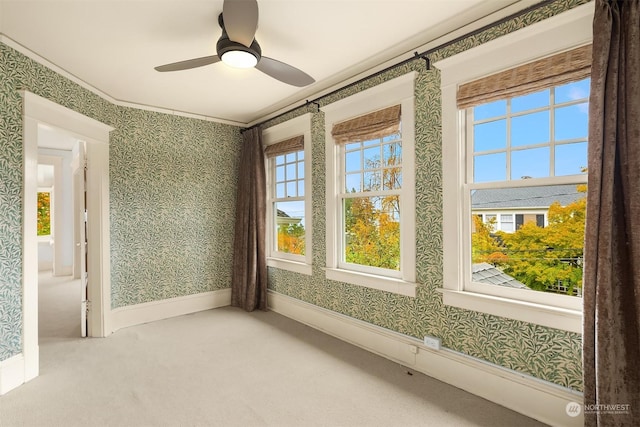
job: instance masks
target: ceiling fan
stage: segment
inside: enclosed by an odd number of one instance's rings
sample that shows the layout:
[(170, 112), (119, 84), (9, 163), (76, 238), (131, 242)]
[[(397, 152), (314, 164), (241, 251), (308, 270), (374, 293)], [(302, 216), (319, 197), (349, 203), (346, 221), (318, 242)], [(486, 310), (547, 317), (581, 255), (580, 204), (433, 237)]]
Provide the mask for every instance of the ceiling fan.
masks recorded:
[(163, 72), (185, 70), (215, 63), (221, 61), (230, 66), (238, 68), (249, 68), (254, 67), (264, 73), (284, 83), (299, 87), (306, 86), (315, 82), (311, 76), (292, 66), (274, 59), (263, 56), (260, 46), (255, 38), (258, 22), (258, 5), (256, 0), (224, 0), (223, 11), (218, 18), (218, 22), (222, 30), (222, 34), (217, 43), (216, 47), (217, 55), (214, 55), (177, 62), (155, 67), (156, 71)]

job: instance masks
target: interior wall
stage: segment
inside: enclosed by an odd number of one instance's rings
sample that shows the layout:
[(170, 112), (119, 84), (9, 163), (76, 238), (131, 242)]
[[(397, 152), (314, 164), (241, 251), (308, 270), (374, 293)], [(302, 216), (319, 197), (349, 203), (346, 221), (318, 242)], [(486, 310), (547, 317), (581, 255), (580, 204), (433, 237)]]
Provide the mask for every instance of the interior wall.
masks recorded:
[(113, 127), (110, 137), (110, 193), (112, 307), (118, 307), (229, 287), (233, 229), (232, 221), (235, 215), (235, 181), (240, 140), (239, 127), (117, 106), (0, 42), (0, 349), (0, 362), (22, 352), (22, 193), (23, 178), (22, 133), (22, 98), (19, 91), (24, 89)]
[[(320, 101), (323, 106), (411, 71), (418, 72), (415, 91), (416, 113), (416, 192), (417, 296), (413, 298), (325, 279), (323, 267), (326, 261), (325, 230), (325, 132), (323, 112), (314, 113), (312, 121), (313, 160), (313, 274), (309, 276), (269, 267), (269, 288), (273, 291), (373, 324), (420, 339), (427, 335), (441, 337), (443, 346), (476, 358), (578, 391), (582, 391), (581, 335), (569, 332), (443, 305), (439, 289), (443, 287), (442, 210), (442, 155), (440, 75), (437, 69), (426, 70), (424, 61), (417, 60)], [(433, 62), (460, 52), (587, 2), (580, 0), (559, 0), (538, 10), (442, 49), (429, 56)], [(280, 123), (307, 111), (302, 109), (269, 123), (265, 127)]]

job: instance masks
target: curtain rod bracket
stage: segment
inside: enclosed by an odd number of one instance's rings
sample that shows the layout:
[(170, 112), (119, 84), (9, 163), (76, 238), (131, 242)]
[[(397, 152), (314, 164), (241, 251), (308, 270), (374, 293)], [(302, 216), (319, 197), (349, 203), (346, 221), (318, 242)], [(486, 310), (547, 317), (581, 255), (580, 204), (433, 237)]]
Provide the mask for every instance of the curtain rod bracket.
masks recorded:
[(306, 104), (304, 105), (309, 106), (311, 104), (316, 106), (316, 112), (320, 112), (320, 104), (318, 102), (314, 101), (312, 101), (306, 100)]
[(417, 51), (413, 53), (416, 59), (419, 58), (425, 60), (426, 69), (429, 70), (431, 69), (431, 65), (430, 60), (426, 55), (422, 54), (423, 55), (419, 54)]

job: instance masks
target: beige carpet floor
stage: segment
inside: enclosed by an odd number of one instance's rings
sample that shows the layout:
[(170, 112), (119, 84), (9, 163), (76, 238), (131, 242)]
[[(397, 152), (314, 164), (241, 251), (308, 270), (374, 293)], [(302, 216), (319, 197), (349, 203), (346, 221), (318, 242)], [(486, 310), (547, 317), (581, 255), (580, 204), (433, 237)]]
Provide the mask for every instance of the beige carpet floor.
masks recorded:
[(79, 283), (45, 276), (40, 288), (40, 377), (0, 397), (0, 426), (301, 426), (487, 426), (541, 426), (538, 422), (382, 358), (272, 312), (247, 313), (231, 307), (202, 312), (124, 329), (105, 339), (79, 339)]

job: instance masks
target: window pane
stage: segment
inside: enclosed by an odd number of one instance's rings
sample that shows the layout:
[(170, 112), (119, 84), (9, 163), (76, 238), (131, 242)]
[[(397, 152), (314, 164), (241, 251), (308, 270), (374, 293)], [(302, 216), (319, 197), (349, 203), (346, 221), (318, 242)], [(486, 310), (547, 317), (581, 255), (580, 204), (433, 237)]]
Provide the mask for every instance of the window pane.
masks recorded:
[(297, 174), (298, 172), (298, 177), (299, 179), (303, 179), (305, 175), (304, 174), (304, 162), (299, 162), (298, 165), (298, 169)]
[(528, 114), (523, 116), (513, 117), (511, 124), (511, 146), (514, 147), (549, 142), (550, 134), (549, 110), (536, 113)]
[(277, 235), (276, 250), (282, 252), (303, 255), (305, 254), (305, 233), (304, 202), (300, 201), (294, 202), (278, 202), (275, 204), (276, 208), (276, 222), (275, 226)]
[(304, 188), (304, 181), (300, 181), (302, 180), (298, 181), (298, 197), (304, 197), (305, 193)]
[(507, 137), (506, 126), (506, 120), (499, 120), (486, 123), (474, 125), (474, 152), (478, 152), (497, 149), (506, 148), (506, 141)]
[(583, 103), (579, 104), (555, 109), (555, 141), (578, 138), (586, 138), (588, 134), (588, 103)]
[(573, 101), (583, 99), (588, 99), (590, 92), (590, 79), (588, 78), (583, 80), (559, 86), (555, 88), (555, 103), (560, 103)]
[(276, 181), (279, 182), (280, 182), (285, 180), (285, 167), (283, 166), (280, 166), (276, 167)]
[(345, 145), (345, 148), (347, 151), (359, 149), (361, 147), (361, 143), (359, 142), (355, 142), (353, 143), (349, 143)]
[(354, 198), (343, 199), (345, 251), (343, 255), (346, 262), (367, 266), (396, 270), (400, 270), (400, 234), (399, 211), (399, 195), (386, 197)]
[(383, 171), (383, 190), (401, 189), (402, 185), (402, 171), (400, 167), (396, 167), (392, 168), (385, 168)]
[(47, 236), (51, 235), (50, 200), (50, 192), (37, 192), (37, 236)]
[(587, 166), (587, 142), (579, 143), (557, 145), (555, 148), (555, 175), (557, 176), (579, 174), (584, 173), (584, 171)]
[(506, 107), (507, 103), (506, 100), (501, 100), (481, 105), (475, 107), (473, 112), (474, 116), (474, 120), (479, 120), (488, 119), (493, 117), (502, 116), (506, 114)]
[(383, 137), (383, 142), (387, 142), (394, 141), (400, 139), (400, 133), (396, 133)]
[(275, 157), (276, 163), (276, 165), (280, 165), (284, 164), (285, 158), (285, 156), (283, 155), (279, 155)]
[(292, 180), (296, 179), (296, 164), (294, 163), (292, 164), (287, 164), (286, 167), (286, 179), (288, 180)]
[(304, 160), (304, 151), (298, 151), (298, 158), (299, 162), (300, 160)]
[(283, 198), (286, 196), (285, 191), (285, 184), (283, 183), (278, 183), (276, 186), (276, 198)]
[(402, 153), (400, 144), (386, 144), (383, 146), (384, 164), (385, 166), (401, 164), (401, 157)]
[(511, 102), (511, 112), (519, 112), (547, 106), (549, 105), (550, 97), (550, 91), (551, 90), (547, 89), (542, 91), (529, 94), (513, 98)]
[(365, 170), (368, 169), (380, 168), (380, 146), (375, 146), (375, 147), (364, 149), (364, 166)]
[(352, 174), (347, 174), (346, 177), (345, 192), (362, 192), (362, 177), (361, 173), (354, 173)]
[(531, 149), (512, 151), (511, 160), (511, 179), (514, 180), (532, 178), (548, 177), (550, 174), (550, 151), (549, 147), (543, 147), (541, 148)]
[(296, 160), (296, 152), (291, 152), (293, 153), (287, 153), (286, 156), (286, 162), (288, 163), (295, 162)]
[(380, 141), (376, 138), (377, 139), (368, 140), (363, 143), (363, 145), (364, 147), (368, 147), (376, 145), (378, 145)]
[(287, 188), (286, 189), (286, 196), (289, 197), (296, 197), (297, 195), (297, 191), (296, 193), (297, 187), (297, 181), (290, 181), (286, 183)]
[(506, 153), (496, 153), (498, 154), (480, 155), (474, 157), (474, 182), (481, 182), (502, 181), (506, 180)]
[[(583, 185), (568, 184), (561, 185), (473, 190), (471, 194), (471, 217), (472, 281), (488, 285), (526, 289), (580, 296), (582, 284), (582, 265), (586, 200), (586, 193)], [(499, 229), (491, 226), (494, 214), (486, 214), (484, 223), (479, 215), (488, 210), (497, 213), (501, 224)], [(515, 230), (515, 217), (521, 217), (522, 225)], [(545, 227), (545, 214), (548, 222)]]
[(351, 172), (361, 170), (361, 151), (354, 151), (352, 152), (347, 152), (345, 156), (345, 172)]
[(364, 191), (379, 191), (381, 188), (381, 182), (382, 176), (381, 171), (375, 171), (371, 172), (366, 172), (364, 175)]

